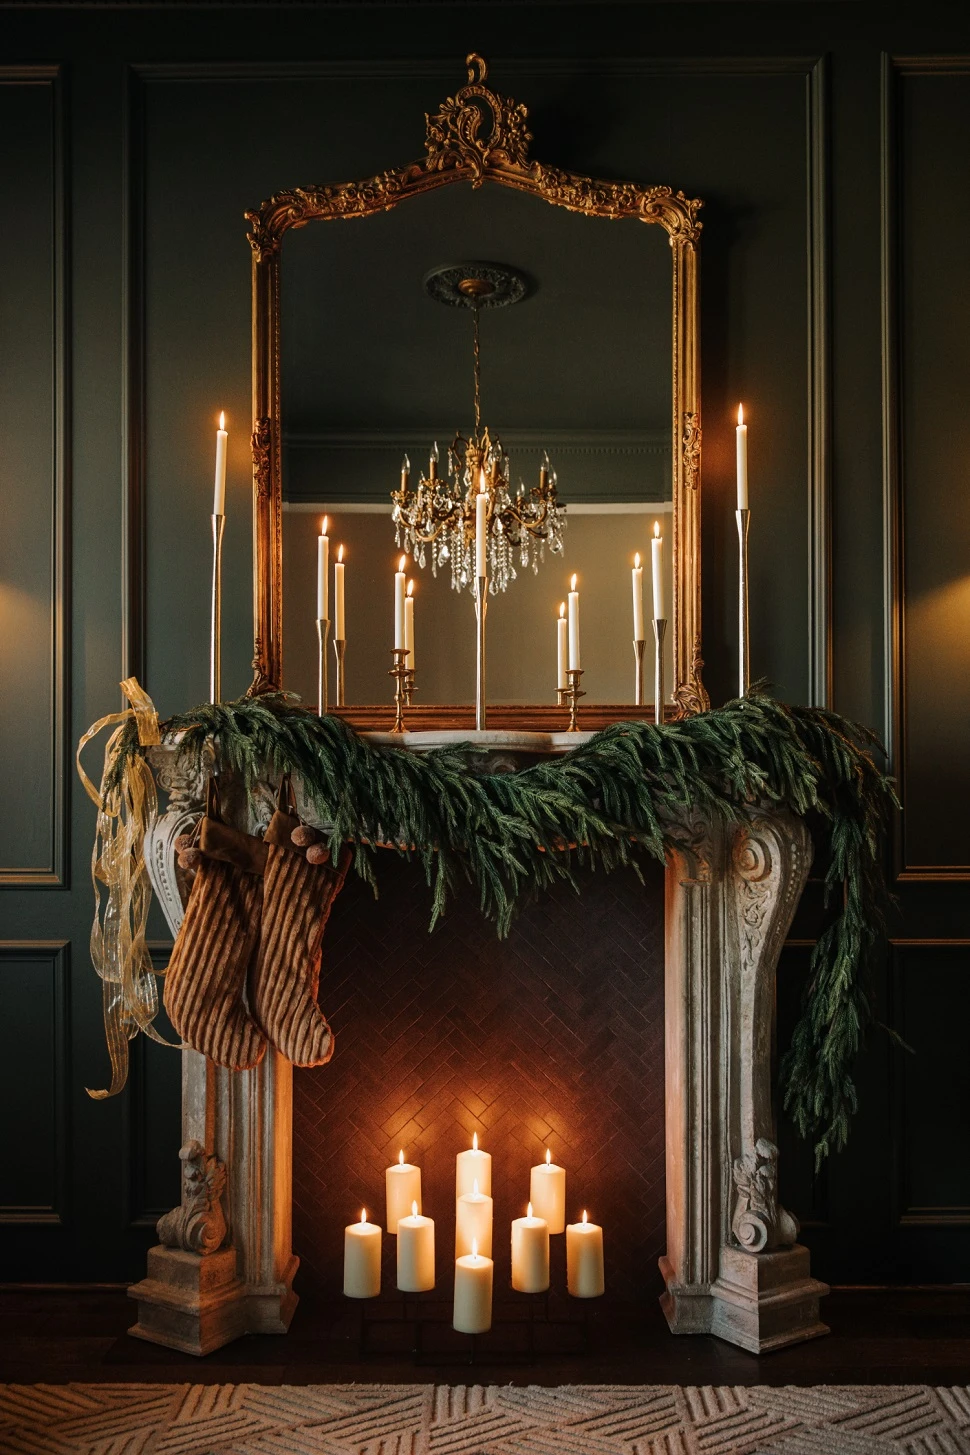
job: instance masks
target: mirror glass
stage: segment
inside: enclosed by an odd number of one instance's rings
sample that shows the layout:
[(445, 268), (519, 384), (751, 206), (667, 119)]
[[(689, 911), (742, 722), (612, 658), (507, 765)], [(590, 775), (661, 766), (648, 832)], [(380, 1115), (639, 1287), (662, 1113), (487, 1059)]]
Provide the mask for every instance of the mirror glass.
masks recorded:
[[(635, 551), (642, 555), (646, 646), (645, 697), (649, 702), (652, 658), (650, 540), (657, 521), (664, 537), (664, 614), (671, 615), (672, 534), (671, 497), (671, 253), (666, 231), (631, 218), (614, 221), (589, 218), (501, 186), (457, 183), (370, 218), (315, 222), (286, 236), (281, 269), (284, 686), (312, 704), (316, 699), (316, 540), (327, 515), (331, 565), (343, 544), (345, 565), (345, 704), (390, 703), (395, 571), (399, 557), (390, 493), (399, 487), (402, 456), (410, 456), (412, 490), (438, 442), (443, 471), (453, 436), (473, 432), (473, 317), (470, 309), (446, 306), (430, 297), (422, 280), (435, 267), (467, 260), (504, 262), (528, 275), (532, 291), (514, 306), (480, 309), (482, 425), (499, 437), (509, 458), (511, 486), (536, 487), (547, 450), (566, 512), (561, 551), (518, 571), (506, 590), (490, 595), (488, 615), (488, 702), (555, 703), (557, 618), (574, 572), (580, 590), (583, 681), (587, 703), (632, 703), (634, 676), (631, 570)], [(433, 575), (429, 553), (424, 568), (410, 558), (405, 569), (414, 584), (416, 706), (474, 702), (476, 633), (473, 593), (452, 588), (450, 568)]]

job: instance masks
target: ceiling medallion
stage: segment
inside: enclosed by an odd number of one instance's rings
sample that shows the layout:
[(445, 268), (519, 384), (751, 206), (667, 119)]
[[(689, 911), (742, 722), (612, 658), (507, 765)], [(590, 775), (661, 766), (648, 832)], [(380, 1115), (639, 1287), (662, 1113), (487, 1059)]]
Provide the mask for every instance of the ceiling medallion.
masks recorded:
[(521, 480), (514, 491), (511, 482), (511, 463), (497, 434), (494, 440), (481, 422), (480, 317), (481, 309), (508, 306), (525, 299), (535, 289), (532, 280), (518, 268), (496, 262), (470, 262), (436, 266), (423, 279), (428, 295), (447, 306), (471, 309), (473, 326), (474, 429), (468, 438), (458, 432), (447, 451), (447, 475), (440, 474), (438, 444), (431, 451), (427, 475), (421, 473), (416, 491), (410, 489), (410, 462), (405, 454), (399, 488), (391, 493), (396, 543), (424, 569), (430, 553), (432, 574), (450, 566), (453, 590), (475, 590), (474, 558), (477, 496), (487, 494), (488, 574), (490, 592), (504, 591), (517, 575), (516, 565), (537, 571), (546, 549), (561, 554), (566, 508), (558, 502), (556, 473), (544, 454), (537, 485), (528, 492)]

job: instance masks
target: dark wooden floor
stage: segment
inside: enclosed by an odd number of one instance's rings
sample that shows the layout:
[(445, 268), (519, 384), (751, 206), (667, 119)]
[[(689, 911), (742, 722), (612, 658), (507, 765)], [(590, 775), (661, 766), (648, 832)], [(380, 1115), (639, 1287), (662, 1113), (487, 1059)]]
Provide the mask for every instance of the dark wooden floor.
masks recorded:
[[(305, 1383), (398, 1382), (559, 1384), (572, 1383), (774, 1384), (887, 1383), (966, 1384), (970, 1379), (970, 1287), (944, 1291), (834, 1291), (823, 1305), (830, 1336), (758, 1359), (710, 1337), (672, 1337), (654, 1303), (636, 1314), (599, 1307), (592, 1313), (588, 1354), (554, 1353), (531, 1364), (502, 1362), (501, 1352), (472, 1366), (455, 1360), (416, 1366), (393, 1327), (375, 1333), (375, 1344), (399, 1349), (361, 1359), (357, 1315), (342, 1302), (333, 1314), (302, 1303), (287, 1337), (249, 1336), (201, 1360), (129, 1338), (134, 1308), (123, 1292), (14, 1291), (0, 1294), (0, 1380), (13, 1382), (120, 1381)], [(490, 1335), (507, 1348), (521, 1340), (522, 1327)], [(576, 1325), (559, 1331), (571, 1349), (581, 1330)]]

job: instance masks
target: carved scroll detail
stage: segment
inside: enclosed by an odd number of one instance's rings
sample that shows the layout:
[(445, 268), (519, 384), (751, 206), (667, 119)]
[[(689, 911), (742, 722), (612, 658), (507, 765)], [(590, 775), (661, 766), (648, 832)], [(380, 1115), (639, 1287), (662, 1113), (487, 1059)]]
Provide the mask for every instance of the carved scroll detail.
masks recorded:
[(158, 1220), (157, 1229), (160, 1242), (166, 1246), (203, 1255), (215, 1253), (224, 1243), (227, 1233), (227, 1224), (221, 1200), (226, 1184), (226, 1170), (224, 1164), (194, 1139), (180, 1149), (179, 1156), (183, 1164), (182, 1203)]
[(736, 1195), (736, 1202), (732, 1225), (732, 1231), (739, 1244), (750, 1252), (761, 1252), (777, 1246), (789, 1246), (795, 1242), (799, 1229), (798, 1221), (777, 1202), (778, 1147), (765, 1138), (759, 1138), (754, 1148), (734, 1160), (732, 1171)]
[(688, 489), (696, 490), (699, 479), (702, 433), (697, 412), (686, 412), (684, 416), (684, 429), (682, 439), (682, 453), (685, 485)]

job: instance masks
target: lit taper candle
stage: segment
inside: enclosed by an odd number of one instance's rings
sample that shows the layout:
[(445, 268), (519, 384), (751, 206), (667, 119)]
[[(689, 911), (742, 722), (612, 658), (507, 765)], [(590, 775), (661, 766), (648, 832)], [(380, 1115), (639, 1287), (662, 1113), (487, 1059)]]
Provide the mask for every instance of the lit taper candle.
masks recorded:
[(414, 580), (408, 580), (404, 604), (405, 612), (404, 624), (405, 632), (404, 645), (408, 650), (407, 667), (413, 671), (415, 667), (415, 641), (414, 618)]
[(345, 640), (345, 576), (344, 547), (342, 543), (338, 548), (337, 559), (334, 566), (334, 636), (336, 640)]
[(640, 554), (636, 552), (634, 559), (634, 565), (632, 569), (633, 637), (634, 641), (642, 641), (644, 637), (643, 588), (643, 571)]
[(738, 409), (736, 438), (737, 510), (748, 510), (748, 478), (747, 455), (747, 426), (744, 422), (743, 407), (740, 403)]
[(317, 542), (317, 620), (323, 620), (329, 618), (329, 556), (328, 517), (324, 516), (322, 521), (320, 535)]
[(651, 542), (653, 614), (655, 620), (663, 619), (665, 615), (664, 608), (663, 569), (663, 539), (660, 533), (659, 522), (655, 521), (654, 526), (654, 537)]
[(557, 621), (557, 688), (564, 691), (568, 685), (567, 676), (568, 644), (568, 624), (566, 620), (566, 602), (561, 602), (559, 612), (559, 617)]
[(406, 577), (404, 569), (406, 556), (401, 555), (394, 581), (394, 643), (395, 649), (402, 649), (406, 647), (405, 634), (405, 619)]
[(213, 515), (220, 516), (225, 515), (225, 504), (228, 434), (225, 428), (225, 412), (220, 412), (216, 441)]
[(476, 499), (476, 524), (475, 547), (476, 575), (479, 579), (487, 576), (487, 519), (488, 499), (484, 469), (480, 472), (479, 489)]
[(568, 596), (568, 669), (576, 670), (581, 669), (579, 598), (579, 593), (577, 589), (577, 577), (575, 573), (571, 578), (570, 589)]

